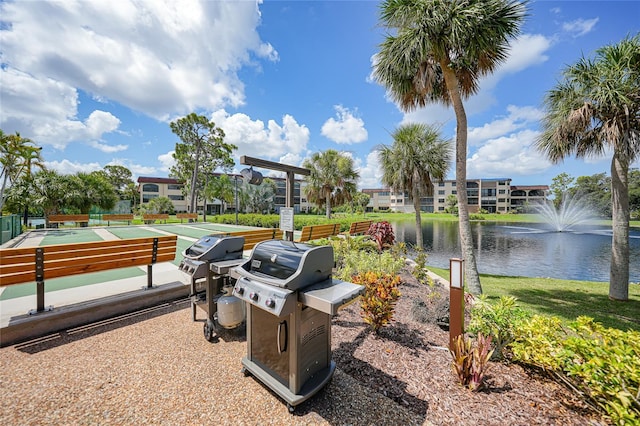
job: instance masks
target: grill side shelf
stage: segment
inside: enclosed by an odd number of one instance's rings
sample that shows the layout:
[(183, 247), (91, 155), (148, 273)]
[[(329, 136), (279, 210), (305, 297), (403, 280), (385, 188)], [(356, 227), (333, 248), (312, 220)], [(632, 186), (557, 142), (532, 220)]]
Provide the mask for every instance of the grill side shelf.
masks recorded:
[(365, 287), (363, 286), (335, 279), (329, 279), (305, 288), (298, 293), (298, 301), (302, 304), (330, 315), (336, 315), (339, 309), (353, 302), (364, 293)]

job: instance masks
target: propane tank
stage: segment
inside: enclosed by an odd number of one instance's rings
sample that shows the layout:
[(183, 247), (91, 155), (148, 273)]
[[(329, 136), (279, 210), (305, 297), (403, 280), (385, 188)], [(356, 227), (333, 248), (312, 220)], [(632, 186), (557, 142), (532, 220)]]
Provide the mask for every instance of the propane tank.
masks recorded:
[(219, 298), (216, 305), (217, 307), (217, 321), (223, 328), (230, 329), (236, 328), (238, 326), (244, 321), (245, 315), (245, 311), (244, 302), (240, 299), (232, 295), (233, 286), (225, 286), (223, 289), (224, 295)]

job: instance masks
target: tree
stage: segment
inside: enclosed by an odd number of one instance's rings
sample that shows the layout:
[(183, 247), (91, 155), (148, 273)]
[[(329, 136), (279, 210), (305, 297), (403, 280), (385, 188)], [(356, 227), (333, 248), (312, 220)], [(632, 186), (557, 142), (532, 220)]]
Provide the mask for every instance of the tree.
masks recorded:
[(452, 194), (451, 194), (446, 197), (445, 203), (446, 203), (445, 211), (448, 213), (456, 215), (458, 214), (458, 207), (457, 205), (458, 201), (456, 196)]
[[(219, 199), (222, 203), (222, 211), (226, 211), (226, 204), (233, 202), (234, 198), (234, 185), (229, 176), (225, 174), (218, 176), (210, 176), (203, 190), (203, 196), (205, 200), (205, 205), (207, 200)], [(206, 207), (204, 210), (204, 219), (206, 222)]]
[(567, 191), (572, 198), (578, 198), (584, 205), (588, 206), (592, 211), (600, 216), (611, 217), (612, 210), (611, 197), (611, 180), (604, 172), (590, 176), (581, 176), (577, 178), (575, 184)]
[(433, 180), (443, 181), (446, 176), (452, 159), (452, 150), (451, 141), (442, 138), (438, 129), (424, 124), (411, 123), (403, 125), (393, 132), (392, 137), (394, 141), (392, 146), (381, 145), (378, 149), (379, 157), (383, 173), (382, 183), (398, 191), (411, 193), (415, 213), (416, 235), (416, 248), (423, 249), (423, 241), (421, 221), (421, 197), (433, 195)]
[(603, 47), (597, 50), (594, 59), (581, 58), (578, 62), (563, 69), (563, 79), (545, 95), (545, 115), (542, 120), (542, 133), (536, 143), (539, 150), (545, 153), (552, 162), (558, 163), (568, 156), (575, 154), (579, 159), (602, 155), (609, 149), (613, 152), (611, 164), (612, 228), (612, 251), (610, 273), (609, 298), (613, 300), (628, 300), (629, 278), (629, 167), (640, 155), (640, 34), (633, 37), (627, 37), (617, 44)]
[(147, 213), (151, 214), (155, 214), (164, 213), (173, 214), (175, 210), (172, 201), (167, 197), (157, 197), (152, 199), (147, 203), (141, 205), (140, 210), (141, 214)]
[(332, 206), (339, 206), (352, 199), (353, 194), (356, 192), (356, 182), (359, 177), (358, 172), (354, 170), (353, 158), (335, 150), (330, 149), (326, 151), (314, 153), (311, 158), (304, 161), (303, 167), (309, 169), (311, 173), (304, 178), (307, 183), (305, 190), (306, 197), (310, 202), (315, 204), (320, 208), (325, 207), (326, 217), (331, 219), (331, 210)]
[(260, 185), (253, 185), (243, 181), (242, 187), (242, 191), (240, 195), (240, 199), (245, 211), (250, 212), (265, 213), (273, 210), (274, 202), (274, 198), (276, 193), (277, 187), (273, 179), (265, 178)]
[(640, 218), (640, 169), (632, 169), (629, 173), (629, 198), (630, 210), (633, 214), (634, 211), (636, 217)]
[(367, 194), (363, 192), (358, 192), (354, 194), (352, 202), (357, 211), (360, 212), (365, 213), (366, 209), (366, 206), (369, 204), (370, 200), (370, 196)]
[(173, 156), (176, 161), (175, 165), (171, 167), (171, 174), (185, 183), (185, 190), (189, 191), (189, 212), (195, 212), (198, 196), (204, 185), (203, 179), (198, 179), (205, 173), (210, 173), (219, 168), (229, 170), (234, 164), (231, 154), (237, 147), (232, 144), (225, 143), (223, 130), (215, 126), (214, 122), (203, 116), (192, 113), (184, 117), (170, 123), (171, 131), (181, 139), (182, 143), (176, 143), (175, 151)]
[(128, 189), (132, 183), (135, 185), (132, 179), (132, 172), (126, 167), (119, 165), (108, 165), (104, 167), (104, 171), (108, 180), (117, 192), (120, 199), (131, 199)]
[(53, 170), (42, 170), (37, 172), (33, 175), (32, 188), (31, 194), (33, 206), (42, 209), (46, 219), (53, 214), (58, 214), (62, 212), (71, 205), (70, 195), (75, 191), (74, 186), (69, 176), (60, 174)]
[[(387, 36), (375, 58), (374, 73), (376, 80), (385, 86), (394, 100), (407, 112), (432, 102), (440, 102), (447, 106), (453, 106), (456, 118), (456, 184), (458, 188), (466, 188), (467, 122), (463, 100), (479, 91), (478, 82), (480, 78), (493, 72), (507, 57), (509, 40), (518, 34), (526, 13), (525, 2), (502, 0), (477, 0), (455, 1), (429, 0), (385, 0), (381, 6), (381, 25), (395, 33)], [(459, 209), (459, 228), (462, 250), (465, 261), (466, 282), (470, 292), (480, 294), (482, 290), (478, 273), (470, 224), (466, 191), (460, 189), (457, 193)]]
[(119, 197), (115, 189), (103, 171), (95, 171), (90, 173), (79, 172), (74, 176), (70, 177), (72, 184), (71, 201), (71, 205), (79, 210), (83, 214), (88, 214), (93, 206), (97, 207), (103, 210), (109, 210), (113, 208), (118, 201)]
[(564, 172), (558, 175), (552, 179), (552, 184), (550, 185), (551, 193), (555, 196), (553, 201), (556, 209), (559, 208), (561, 203), (564, 196), (568, 191), (572, 184), (575, 179), (568, 174)]
[(2, 182), (0, 185), (0, 212), (2, 212), (6, 198), (5, 191), (10, 184), (25, 175), (28, 182), (31, 178), (32, 170), (34, 166), (44, 170), (45, 167), (40, 154), (41, 148), (34, 146), (32, 141), (27, 138), (22, 138), (18, 132), (13, 135), (6, 135), (0, 128), (0, 178)]

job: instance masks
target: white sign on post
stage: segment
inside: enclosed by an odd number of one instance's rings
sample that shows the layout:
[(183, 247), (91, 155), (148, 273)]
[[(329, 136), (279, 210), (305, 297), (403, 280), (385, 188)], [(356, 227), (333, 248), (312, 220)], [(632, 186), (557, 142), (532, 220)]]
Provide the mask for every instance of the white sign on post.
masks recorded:
[(290, 207), (284, 207), (280, 209), (280, 229), (286, 232), (294, 232), (294, 208)]

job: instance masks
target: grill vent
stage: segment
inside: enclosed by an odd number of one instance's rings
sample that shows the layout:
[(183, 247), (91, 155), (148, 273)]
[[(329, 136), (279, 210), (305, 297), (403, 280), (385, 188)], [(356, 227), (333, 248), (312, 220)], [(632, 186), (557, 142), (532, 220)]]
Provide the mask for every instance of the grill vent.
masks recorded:
[(315, 338), (324, 335), (326, 332), (326, 326), (323, 324), (311, 330), (305, 335), (303, 336), (301, 344), (303, 347), (309, 342)]

